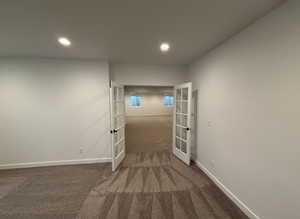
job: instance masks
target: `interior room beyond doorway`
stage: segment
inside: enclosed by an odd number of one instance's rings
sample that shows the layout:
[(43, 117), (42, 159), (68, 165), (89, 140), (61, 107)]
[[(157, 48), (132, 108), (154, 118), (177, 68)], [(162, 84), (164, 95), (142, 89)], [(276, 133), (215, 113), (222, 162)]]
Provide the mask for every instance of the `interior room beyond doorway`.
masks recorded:
[(126, 152), (150, 152), (171, 150), (172, 146), (173, 109), (174, 100), (173, 97), (173, 87), (149, 86), (125, 86), (125, 99), (126, 121), (126, 126), (125, 130), (126, 138)]

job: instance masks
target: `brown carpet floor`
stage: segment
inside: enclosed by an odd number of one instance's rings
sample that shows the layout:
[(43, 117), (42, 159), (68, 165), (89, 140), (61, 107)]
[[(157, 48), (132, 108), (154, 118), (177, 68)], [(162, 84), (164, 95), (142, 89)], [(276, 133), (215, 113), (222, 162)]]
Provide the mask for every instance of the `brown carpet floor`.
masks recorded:
[(172, 116), (155, 116), (135, 117), (131, 116), (126, 118), (126, 128), (125, 132), (126, 138), (126, 151), (130, 153), (131, 152), (152, 152), (171, 149), (172, 141)]

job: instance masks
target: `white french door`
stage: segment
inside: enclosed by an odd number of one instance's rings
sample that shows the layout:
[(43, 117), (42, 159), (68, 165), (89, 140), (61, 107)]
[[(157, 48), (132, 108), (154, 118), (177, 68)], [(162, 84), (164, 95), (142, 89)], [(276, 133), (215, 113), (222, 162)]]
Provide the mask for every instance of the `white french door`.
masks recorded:
[(111, 121), (111, 131), (112, 153), (112, 170), (115, 171), (125, 157), (125, 105), (124, 90), (124, 86), (111, 81), (110, 94), (110, 99)]
[(191, 125), (191, 112), (192, 90), (192, 82), (186, 83), (174, 87), (174, 96), (175, 102), (174, 107), (173, 140), (173, 154), (181, 160), (188, 165), (190, 165), (191, 153), (191, 133), (190, 129)]

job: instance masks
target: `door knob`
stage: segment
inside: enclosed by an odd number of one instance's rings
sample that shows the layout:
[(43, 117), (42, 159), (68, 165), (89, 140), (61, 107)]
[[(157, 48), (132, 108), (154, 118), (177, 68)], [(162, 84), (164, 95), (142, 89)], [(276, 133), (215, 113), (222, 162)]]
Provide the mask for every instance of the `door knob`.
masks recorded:
[(117, 133), (119, 131), (115, 129), (113, 130), (111, 130), (110, 133), (112, 134), (113, 133)]

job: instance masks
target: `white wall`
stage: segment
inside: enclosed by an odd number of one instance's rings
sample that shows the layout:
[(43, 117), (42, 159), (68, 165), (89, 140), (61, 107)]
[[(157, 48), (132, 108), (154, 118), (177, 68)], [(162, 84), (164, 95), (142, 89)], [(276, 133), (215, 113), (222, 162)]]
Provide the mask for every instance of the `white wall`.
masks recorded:
[[(111, 156), (110, 152), (109, 125), (109, 97), (108, 66), (106, 62), (39, 59), (7, 59), (1, 58), (0, 64), (0, 168), (11, 167), (17, 167), (22, 164), (29, 166), (50, 164), (54, 161), (65, 161), (76, 163), (78, 159), (83, 162), (107, 160)], [(47, 162), (36, 164), (34, 162)], [(79, 153), (82, 147), (83, 153)]]
[(289, 1), (230, 40), (201, 59), (190, 67), (190, 78), (194, 84), (194, 88), (198, 90), (198, 139), (197, 160), (213, 174), (232, 192), (262, 219), (293, 219), (300, 218), (299, 207), (300, 187), (300, 156), (300, 96), (300, 1)]
[(186, 81), (186, 70), (183, 66), (155, 65), (142, 65), (120, 64), (114, 64), (116, 65), (111, 65), (110, 72), (111, 79), (119, 83), (126, 85), (146, 85), (167, 86), (171, 86), (180, 84)]
[[(166, 95), (173, 96), (173, 88), (171, 87), (147, 87), (135, 86), (125, 87), (125, 101), (126, 115), (129, 116), (171, 116), (173, 112), (173, 107), (167, 106), (164, 105), (164, 98)], [(131, 106), (131, 97), (132, 95), (136, 95), (141, 97), (141, 105), (142, 106), (138, 107)]]

